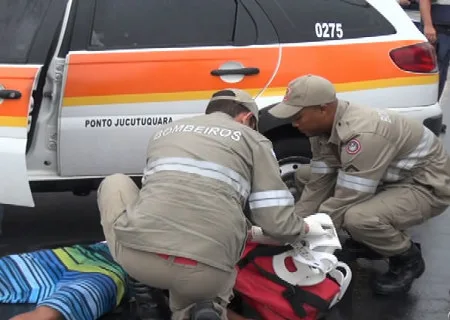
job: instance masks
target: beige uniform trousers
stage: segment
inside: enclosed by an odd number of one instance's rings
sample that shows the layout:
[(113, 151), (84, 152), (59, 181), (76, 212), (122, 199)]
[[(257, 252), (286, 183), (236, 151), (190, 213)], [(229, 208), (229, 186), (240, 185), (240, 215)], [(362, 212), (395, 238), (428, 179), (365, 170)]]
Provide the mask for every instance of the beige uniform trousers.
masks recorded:
[(200, 263), (193, 265), (181, 264), (174, 261), (174, 257), (165, 259), (156, 254), (137, 250), (121, 245), (116, 239), (114, 231), (114, 223), (120, 216), (126, 214), (126, 207), (137, 200), (139, 190), (135, 183), (127, 176), (120, 174), (115, 174), (105, 178), (100, 185), (98, 191), (98, 202), (101, 218), (101, 222), (107, 243), (113, 257), (125, 270), (130, 276), (143, 283), (152, 287), (169, 290), (170, 308), (173, 314), (172, 319), (177, 320), (189, 319), (189, 311), (195, 302), (206, 300), (215, 300), (216, 307), (222, 310), (222, 319), (227, 320), (226, 307), (233, 296), (233, 289), (236, 277), (236, 272), (228, 272)]
[[(386, 257), (397, 255), (404, 252), (410, 247), (411, 239), (404, 231), (413, 226), (419, 225), (431, 218), (440, 214), (445, 211), (447, 207), (433, 207), (431, 199), (413, 185), (394, 187), (381, 191), (368, 200), (353, 206), (345, 212), (343, 217), (331, 217), (338, 227), (342, 227), (351, 235), (354, 240), (364, 244)], [(310, 178), (310, 169), (309, 165), (303, 165), (295, 173), (296, 185), (300, 193)]]

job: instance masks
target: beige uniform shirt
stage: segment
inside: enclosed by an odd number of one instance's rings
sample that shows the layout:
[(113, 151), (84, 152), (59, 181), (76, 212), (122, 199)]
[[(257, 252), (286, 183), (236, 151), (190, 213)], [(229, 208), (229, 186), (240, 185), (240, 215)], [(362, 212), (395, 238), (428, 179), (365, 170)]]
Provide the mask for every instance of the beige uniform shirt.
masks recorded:
[(388, 110), (362, 107), (340, 100), (332, 131), (330, 136), (310, 137), (312, 152), (311, 177), (296, 205), (296, 212), (303, 216), (318, 212), (327, 213), (336, 218), (335, 223), (340, 226), (343, 215), (352, 206), (367, 200), (381, 189), (401, 185), (420, 184), (433, 206), (450, 205), (450, 163), (449, 158), (440, 141), (432, 132), (417, 121), (399, 115)]
[(258, 225), (269, 235), (281, 241), (290, 242), (297, 240), (304, 232), (304, 220), (295, 214), (294, 199), (280, 177), (278, 164), (273, 151), (271, 142), (257, 132), (235, 121), (229, 116), (223, 113), (214, 113), (180, 120), (172, 123), (155, 133), (150, 140), (147, 157), (147, 165), (144, 172), (143, 184), (137, 204), (127, 210), (128, 214), (120, 218), (115, 225), (117, 240), (126, 246), (146, 251), (186, 257), (227, 271), (232, 270), (242, 254), (247, 235), (248, 221), (243, 212), (247, 204), (250, 209), (252, 223)]

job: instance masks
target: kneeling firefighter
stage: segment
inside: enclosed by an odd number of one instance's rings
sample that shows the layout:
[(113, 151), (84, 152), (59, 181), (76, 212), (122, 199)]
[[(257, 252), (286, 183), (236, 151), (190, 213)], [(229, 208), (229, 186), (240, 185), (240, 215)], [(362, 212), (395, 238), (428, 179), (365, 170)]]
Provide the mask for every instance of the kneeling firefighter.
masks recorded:
[[(309, 235), (325, 234), (324, 230), (319, 223), (305, 224), (303, 219), (294, 214), (294, 199), (281, 178), (277, 161), (270, 141), (258, 132), (258, 107), (249, 94), (241, 90), (229, 89), (216, 92), (207, 106), (206, 114), (183, 119), (172, 123), (155, 132), (150, 139), (141, 191), (128, 176), (120, 174), (111, 175), (103, 180), (98, 191), (98, 201), (104, 233), (112, 255), (132, 277), (149, 286), (169, 290), (169, 303), (173, 319), (205, 320), (210, 319), (228, 319), (226, 308), (232, 298), (236, 275), (235, 266), (243, 252), (250, 222), (261, 227), (265, 234), (283, 243), (289, 243), (294, 246)], [(244, 209), (248, 204), (250, 214), (244, 216)]]

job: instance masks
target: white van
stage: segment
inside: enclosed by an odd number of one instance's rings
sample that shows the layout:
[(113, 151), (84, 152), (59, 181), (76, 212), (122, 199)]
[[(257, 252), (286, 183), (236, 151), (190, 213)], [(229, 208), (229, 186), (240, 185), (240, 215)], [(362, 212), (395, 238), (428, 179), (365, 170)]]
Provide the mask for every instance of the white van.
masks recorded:
[(149, 136), (160, 126), (178, 119), (202, 113), (212, 93), (217, 90), (232, 87), (244, 89), (254, 95), (261, 109), (261, 131), (273, 141), (283, 175), (290, 172), (301, 163), (310, 161), (309, 141), (288, 123), (271, 118), (267, 111), (267, 107), (282, 100), (288, 82), (299, 75), (310, 73), (321, 75), (334, 82), (341, 98), (372, 106), (395, 109), (422, 122), (438, 135), (442, 122), (442, 111), (437, 101), (438, 75), (434, 50), (395, 1), (363, 0), (189, 0), (156, 1), (120, 0), (1, 0), (0, 5), (0, 38), (2, 42), (0, 49), (0, 203), (34, 207), (33, 191), (70, 191), (82, 195), (96, 189), (100, 180), (106, 175), (121, 172), (140, 179), (145, 162), (145, 153)]

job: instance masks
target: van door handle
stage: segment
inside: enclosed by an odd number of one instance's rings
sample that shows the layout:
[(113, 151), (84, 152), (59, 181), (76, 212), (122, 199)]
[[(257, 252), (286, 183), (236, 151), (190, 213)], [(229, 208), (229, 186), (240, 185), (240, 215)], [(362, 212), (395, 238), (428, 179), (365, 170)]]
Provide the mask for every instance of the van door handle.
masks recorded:
[(21, 97), (21, 92), (14, 90), (0, 90), (0, 99), (20, 99)]
[(216, 69), (211, 71), (211, 75), (215, 76), (232, 75), (252, 75), (259, 74), (259, 68), (250, 67), (248, 68), (228, 69)]

